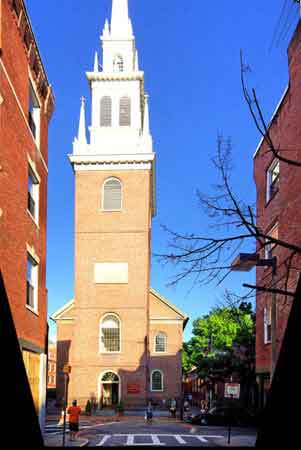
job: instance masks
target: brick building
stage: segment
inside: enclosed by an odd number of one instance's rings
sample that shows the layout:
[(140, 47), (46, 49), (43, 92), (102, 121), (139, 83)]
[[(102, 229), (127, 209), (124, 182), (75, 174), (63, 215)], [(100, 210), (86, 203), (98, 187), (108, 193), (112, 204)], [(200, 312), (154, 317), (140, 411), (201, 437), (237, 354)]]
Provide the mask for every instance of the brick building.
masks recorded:
[(57, 324), (57, 380), (58, 402), (61, 402), (64, 388), (62, 369), (63, 365), (69, 363), (72, 368), (70, 379), (70, 398), (76, 398), (84, 408), (89, 398), (101, 406), (112, 406), (122, 400), (126, 407), (144, 406), (149, 398), (163, 405), (170, 397), (181, 397), (182, 371), (181, 365), (182, 333), (188, 318), (177, 308), (150, 287), (151, 227), (156, 208), (155, 201), (155, 157), (149, 125), (148, 97), (144, 90), (144, 73), (140, 70), (131, 21), (128, 16), (128, 0), (113, 0), (111, 24), (106, 21), (101, 39), (103, 46), (103, 63), (100, 71), (97, 52), (93, 71), (87, 73), (92, 93), (92, 124), (90, 128), (90, 144), (87, 143), (85, 121), (85, 105), (82, 99), (78, 137), (74, 141), (73, 154), (69, 156), (75, 175), (75, 298), (52, 316)]
[(47, 389), (55, 389), (56, 387), (56, 359), (56, 343), (52, 342), (49, 342), (48, 347), (48, 353), (47, 374)]
[(54, 97), (43, 66), (24, 2), (20, 0), (1, 0), (0, 5), (0, 267), (4, 280), (17, 333), (22, 351), (35, 405), (41, 422), (43, 418), (46, 389), (47, 331), (47, 291), (45, 282), (46, 274), (46, 224), (48, 164), (47, 160), (48, 146), (48, 126), (54, 107)]
[[(254, 174), (257, 191), (257, 222), (261, 229), (274, 238), (300, 246), (301, 238), (301, 168), (276, 159), (270, 150), (266, 140), (262, 140), (259, 145), (254, 156)], [(276, 149), (280, 148), (280, 156), (301, 162), (301, 26), (300, 20), (288, 48), (289, 83), (274, 113), (269, 125), (269, 132)], [(256, 369), (260, 392), (260, 405), (264, 404), (267, 391), (269, 387), (272, 365), (272, 349), (274, 344), (276, 360), (282, 341), (292, 300), (282, 295), (276, 295), (258, 292), (256, 299), (257, 306), (256, 319)], [(301, 266), (299, 256), (295, 255), (292, 259), (292, 269), (288, 272), (288, 265), (292, 251), (281, 246), (268, 244), (261, 251), (261, 258), (277, 257), (277, 264), (273, 287), (280, 289), (286, 289), (285, 282), (288, 274), (288, 290), (294, 292)], [(258, 285), (271, 285), (272, 280), (271, 269), (266, 267), (257, 267), (256, 277)], [(272, 333), (274, 322), (276, 330), (275, 339)]]

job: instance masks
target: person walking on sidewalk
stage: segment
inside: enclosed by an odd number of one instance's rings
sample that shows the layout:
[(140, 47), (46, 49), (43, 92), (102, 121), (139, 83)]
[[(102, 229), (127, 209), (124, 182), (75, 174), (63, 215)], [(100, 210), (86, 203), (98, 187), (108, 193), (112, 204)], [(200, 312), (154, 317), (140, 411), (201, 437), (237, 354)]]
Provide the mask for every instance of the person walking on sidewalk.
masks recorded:
[(68, 408), (67, 412), (69, 415), (69, 423), (70, 437), (70, 441), (74, 441), (76, 437), (76, 434), (79, 430), (79, 417), (81, 412), (81, 408), (77, 405), (77, 400), (73, 400), (72, 404), (73, 405)]

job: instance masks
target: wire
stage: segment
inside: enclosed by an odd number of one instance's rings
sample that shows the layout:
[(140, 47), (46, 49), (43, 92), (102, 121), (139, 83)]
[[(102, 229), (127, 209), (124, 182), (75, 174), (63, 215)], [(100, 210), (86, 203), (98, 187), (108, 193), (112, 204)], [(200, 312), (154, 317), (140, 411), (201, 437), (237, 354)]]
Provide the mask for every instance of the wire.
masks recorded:
[[(287, 34), (293, 23), (294, 19), (294, 17), (292, 17), (292, 13), (294, 15), (296, 11), (297, 10), (293, 7), (287, 11), (286, 19), (280, 32), (276, 43), (276, 47), (278, 47), (280, 43), (280, 42), (284, 40)], [(293, 19), (293, 21), (290, 20)]]
[(277, 23), (274, 30), (273, 36), (268, 52), (269, 53), (271, 52), (275, 39), (277, 35), (278, 30), (282, 19), (284, 15), (285, 10), (288, 5), (288, 0), (284, 0), (282, 7), (281, 12), (278, 19)]

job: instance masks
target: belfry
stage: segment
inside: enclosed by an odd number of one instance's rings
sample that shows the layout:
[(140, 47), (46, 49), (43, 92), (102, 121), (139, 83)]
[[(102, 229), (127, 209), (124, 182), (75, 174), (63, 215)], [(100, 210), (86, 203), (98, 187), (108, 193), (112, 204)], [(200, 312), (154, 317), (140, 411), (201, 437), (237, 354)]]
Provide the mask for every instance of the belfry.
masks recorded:
[(89, 399), (97, 408), (112, 407), (122, 401), (126, 408), (141, 407), (150, 399), (163, 406), (172, 397), (180, 398), (182, 378), (181, 363), (182, 333), (188, 319), (186, 315), (150, 287), (151, 243), (152, 219), (156, 213), (155, 156), (150, 128), (148, 97), (144, 90), (144, 72), (140, 70), (132, 25), (128, 10), (128, 0), (113, 0), (111, 21), (106, 20), (102, 34), (102, 60), (101, 65), (96, 51), (93, 70), (86, 74), (91, 88), (91, 122), (89, 139), (87, 139), (84, 98), (81, 102), (78, 135), (73, 142), (73, 152), (69, 157), (75, 176), (75, 279), (74, 298), (52, 316), (57, 325), (57, 388), (58, 402), (62, 401), (64, 389), (64, 377), (62, 370), (65, 363), (71, 366), (69, 398), (76, 399), (83, 408)]

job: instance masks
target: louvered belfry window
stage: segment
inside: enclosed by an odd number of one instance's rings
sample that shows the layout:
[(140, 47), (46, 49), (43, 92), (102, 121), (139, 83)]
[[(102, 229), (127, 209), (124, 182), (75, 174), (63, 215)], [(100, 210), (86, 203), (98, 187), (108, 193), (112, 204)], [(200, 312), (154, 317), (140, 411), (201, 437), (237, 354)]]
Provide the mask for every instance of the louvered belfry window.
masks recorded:
[(121, 183), (118, 179), (114, 178), (110, 178), (104, 183), (103, 192), (103, 209), (107, 211), (112, 211), (121, 210), (122, 192)]
[(110, 97), (106, 96), (101, 99), (101, 109), (100, 126), (103, 127), (111, 127), (112, 125), (112, 100)]
[(119, 122), (120, 126), (130, 126), (131, 124), (131, 99), (128, 97), (122, 97), (120, 100), (120, 113)]

